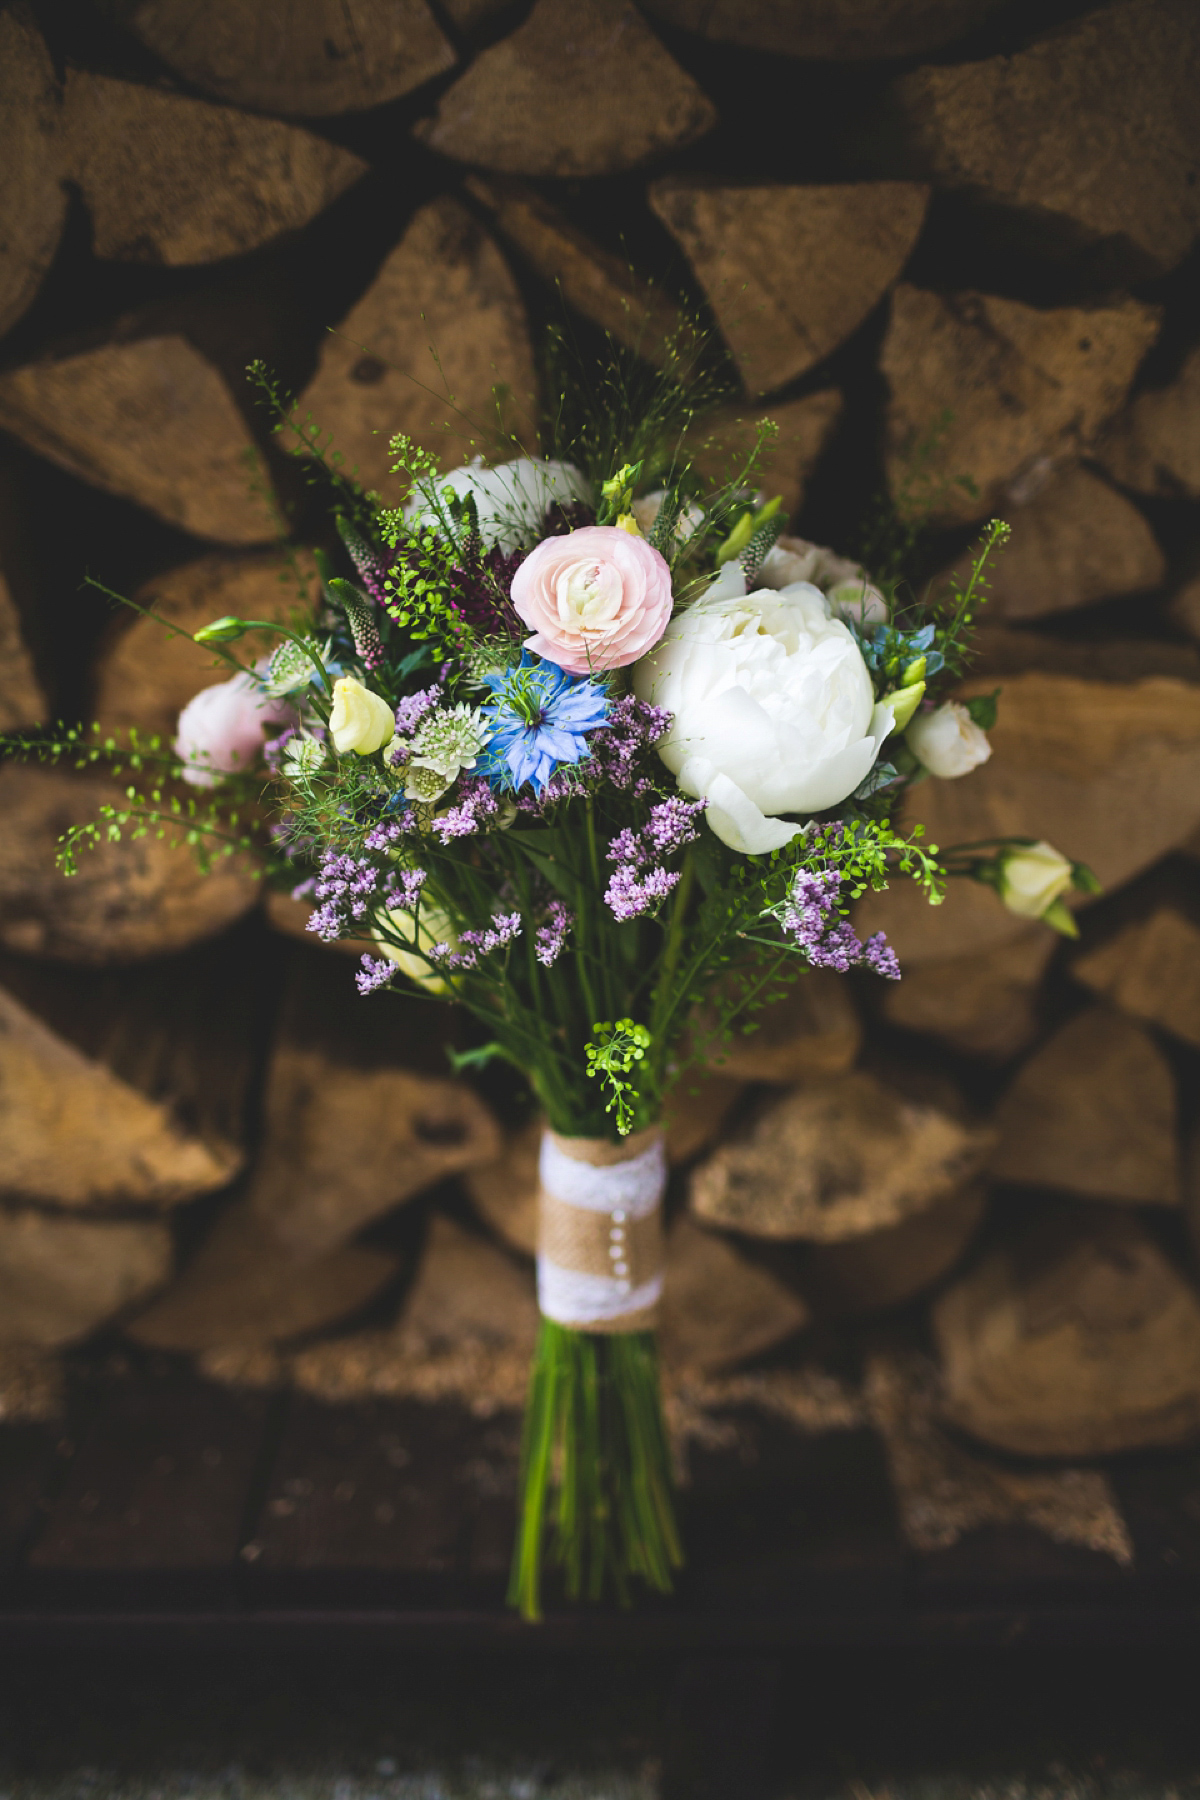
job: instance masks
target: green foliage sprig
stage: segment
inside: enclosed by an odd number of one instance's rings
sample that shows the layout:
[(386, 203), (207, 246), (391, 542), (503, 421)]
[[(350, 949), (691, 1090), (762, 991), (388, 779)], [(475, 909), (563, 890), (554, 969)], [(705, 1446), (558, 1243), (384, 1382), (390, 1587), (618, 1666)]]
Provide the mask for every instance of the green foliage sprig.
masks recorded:
[(614, 1113), (619, 1135), (628, 1135), (632, 1128), (639, 1094), (638, 1084), (625, 1079), (643, 1060), (651, 1042), (651, 1035), (648, 1029), (628, 1017), (615, 1022), (596, 1022), (593, 1026), (594, 1038), (584, 1046), (587, 1077), (601, 1079), (610, 1096), (605, 1105), (605, 1113)]

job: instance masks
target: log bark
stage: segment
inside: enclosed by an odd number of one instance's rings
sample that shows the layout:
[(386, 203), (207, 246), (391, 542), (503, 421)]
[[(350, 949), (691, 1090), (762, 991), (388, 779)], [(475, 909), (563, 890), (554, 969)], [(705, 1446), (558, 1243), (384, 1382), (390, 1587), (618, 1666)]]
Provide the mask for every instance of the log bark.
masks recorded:
[[(1187, 840), (1200, 824), (1200, 685), (1159, 676), (1142, 680), (1090, 679), (1033, 671), (1005, 677), (990, 762), (962, 781), (925, 781), (905, 805), (905, 823), (924, 823), (927, 841), (946, 846), (1008, 836), (1044, 838), (1092, 868), (1106, 888), (1117, 887)], [(856, 911), (856, 929), (864, 934), (884, 929), (903, 965), (972, 954), (1012, 940), (1028, 928), (989, 891), (966, 881), (952, 883), (944, 906), (932, 910), (912, 883), (896, 884), (886, 896), (866, 896)], [(964, 684), (963, 693), (990, 691), (997, 684), (990, 673)]]
[(1162, 273), (1182, 260), (1200, 231), (1200, 195), (1195, 184), (1200, 142), (1193, 81), (1200, 56), (1200, 19), (1188, 0), (1127, 0), (1075, 21), (1014, 55), (917, 70), (897, 83), (895, 98), (914, 165), (942, 186), (965, 188), (973, 197), (1027, 213), (1038, 244), (1078, 258), (1091, 250), (1095, 267), (1137, 280)]
[(911, 1103), (868, 1074), (858, 1073), (811, 1083), (772, 1103), (747, 1131), (706, 1158), (691, 1175), (691, 1207), (703, 1222), (763, 1238), (831, 1243), (887, 1228), (956, 1194), (977, 1174), (994, 1141), (989, 1131), (962, 1125), (935, 1107)]
[(243, 254), (290, 231), (299, 230), (368, 171), (359, 157), (300, 128), (193, 98), (73, 69), (67, 77), (64, 106), (64, 152), (71, 179), (78, 184), (92, 219), (94, 252), (102, 259), (187, 266)]
[[(180, 711), (201, 689), (229, 679), (232, 671), (209, 651), (169, 631), (154, 618), (139, 617), (131, 611), (120, 615), (102, 643), (93, 668), (93, 713), (106, 730), (137, 728), (143, 739), (156, 732), (169, 744), (174, 738)], [(290, 557), (274, 552), (209, 556), (170, 570), (141, 586), (132, 597), (137, 605), (192, 634), (223, 615), (290, 622), (294, 616), (309, 616), (317, 601), (316, 567), (307, 551)], [(267, 631), (246, 638), (241, 648), (252, 661), (269, 652), (279, 640)]]
[(1200, 928), (1177, 908), (1167, 905), (1123, 928), (1112, 939), (1073, 959), (1070, 969), (1073, 977), (1129, 1015), (1164, 1029), (1200, 1049)]
[(514, 181), (468, 176), (466, 185), (471, 194), (494, 214), (497, 227), (543, 279), (556, 285), (568, 304), (628, 348), (656, 366), (678, 365), (674, 347), (680, 328), (679, 307), (663, 289), (641, 278), (625, 260), (599, 247), (534, 190)]
[(237, 1171), (241, 1157), (231, 1144), (205, 1143), (180, 1129), (167, 1106), (149, 1099), (49, 1029), (11, 995), (0, 988), (0, 1192), (11, 1198), (47, 1202), (62, 1208), (93, 1210), (116, 1205), (167, 1208), (224, 1186)]
[(54, 1348), (86, 1337), (92, 1330), (142, 1300), (168, 1277), (172, 1258), (171, 1236), (165, 1225), (157, 1222), (99, 1222), (53, 1216), (27, 1209), (17, 1211), (0, 1209), (0, 1342)]
[(115, 782), (52, 768), (11, 764), (0, 769), (0, 826), (6, 850), (0, 861), (0, 946), (23, 955), (94, 965), (127, 962), (178, 950), (221, 931), (256, 905), (262, 892), (242, 857), (222, 860), (209, 876), (201, 874), (188, 847), (153, 836), (104, 845), (81, 853), (78, 875), (67, 880), (54, 864), (60, 838), (70, 827), (97, 818), (100, 804), (125, 807), (125, 788)]
[(673, 59), (627, 0), (538, 0), (531, 14), (512, 36), (485, 50), (441, 98), (434, 117), (417, 127), (417, 136), (442, 155), (510, 174), (569, 178), (614, 174), (637, 166), (652, 156), (694, 141), (716, 124), (717, 112), (698, 86)]
[(300, 399), (300, 412), (309, 413), (366, 486), (398, 498), (388, 444), (394, 433), (404, 432), (450, 467), (475, 454), (514, 454), (507, 434), (517, 429), (527, 446), (533, 441), (535, 379), (523, 308), (517, 287), (490, 237), (456, 200), (445, 197), (422, 207), (360, 301), (325, 342), (316, 376)]
[(1175, 1087), (1171, 1067), (1150, 1036), (1131, 1020), (1107, 1007), (1091, 1007), (1068, 1022), (1023, 1065), (1000, 1104), (994, 1120), (1001, 1137), (990, 1167), (999, 1180), (1063, 1190), (1099, 1200), (1177, 1206), (1179, 1198)]
[(105, 10), (181, 76), (205, 92), (233, 104), (267, 112), (308, 116), (327, 116), (374, 107), (393, 100), (453, 66), (456, 57), (423, 0), (207, 0), (199, 8), (187, 0), (104, 0)]
[(109, 344), (80, 354), (28, 364), (0, 374), (0, 404), (6, 428), (25, 444), (80, 479), (139, 504), (163, 520), (197, 536), (231, 544), (262, 544), (277, 537), (277, 507), (255, 446), (222, 376), (184, 338), (172, 336)]
[(697, 423), (687, 448), (699, 473), (718, 484), (732, 479), (743, 469), (757, 439), (760, 419), (769, 417), (778, 427), (777, 435), (766, 442), (761, 455), (756, 479), (773, 494), (780, 494), (785, 512), (795, 514), (803, 503), (807, 483), (843, 411), (842, 394), (834, 388), (791, 401), (775, 402), (755, 410), (743, 405), (724, 406)]
[[(1108, 483), (1081, 465), (1069, 464), (1060, 469), (1034, 467), (1026, 485), (1036, 491), (1004, 512), (1013, 532), (995, 568), (988, 597), (989, 620), (999, 615), (1014, 622), (1060, 613), (1106, 599), (1153, 590), (1165, 580), (1168, 564), (1149, 524), (1137, 507)], [(965, 558), (954, 568), (961, 582), (968, 571)]]
[(60, 240), (66, 216), (66, 195), (62, 186), (58, 88), (48, 51), (26, 6), (17, 4), (0, 12), (0, 134), (4, 147), (4, 176), (0, 183), (0, 336), (12, 327), (31, 304), (52, 262)]
[(793, 0), (646, 0), (646, 9), (654, 18), (712, 39), (783, 56), (852, 61), (909, 56), (936, 49), (980, 25), (1002, 0), (807, 0), (800, 6)]
[[(1160, 311), (1127, 298), (1108, 305), (1040, 310), (1010, 299), (978, 293), (937, 294), (902, 284), (894, 293), (890, 321), (881, 354), (881, 368), (890, 388), (886, 456), (889, 484), (895, 497), (912, 477), (914, 457), (924, 445), (923, 479), (931, 484), (931, 517), (944, 522), (965, 521), (1005, 512), (1008, 487), (1044, 459), (1066, 458), (1089, 446), (1109, 417), (1121, 406), (1140, 361), (1158, 333)], [(970, 477), (974, 492), (959, 486), (959, 477)]]
[(777, 390), (807, 371), (852, 334), (899, 275), (920, 234), (929, 199), (928, 187), (892, 182), (830, 186), (712, 186), (691, 178), (670, 176), (651, 184), (650, 204), (681, 245), (704, 290), (740, 370), (748, 393), (764, 394)]
[(932, 1325), (943, 1365), (943, 1417), (1000, 1450), (1035, 1456), (1094, 1456), (1191, 1442), (1200, 1430), (1200, 1303), (1193, 1289), (1131, 1212), (1121, 1209), (1067, 1208), (1044, 1216), (1032, 1229), (997, 1247), (936, 1303)]

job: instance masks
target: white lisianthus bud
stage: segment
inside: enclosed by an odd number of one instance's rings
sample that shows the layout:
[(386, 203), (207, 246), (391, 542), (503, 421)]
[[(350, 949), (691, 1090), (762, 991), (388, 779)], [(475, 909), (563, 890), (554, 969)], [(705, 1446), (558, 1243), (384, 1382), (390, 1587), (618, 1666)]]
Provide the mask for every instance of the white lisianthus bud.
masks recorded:
[(894, 719), (888, 703), (876, 704), (870, 676), (856, 641), (843, 623), (831, 617), (823, 594), (809, 584), (745, 594), (741, 570), (728, 563), (706, 594), (672, 619), (661, 641), (635, 665), (634, 688), (637, 696), (673, 713), (672, 725), (656, 749), (685, 794), (707, 799), (706, 822), (728, 846), (744, 854), (764, 854), (791, 841), (803, 827), (779, 814), (808, 815), (829, 808), (852, 794), (873, 767)]
[(1002, 853), (998, 860), (997, 890), (1005, 905), (1021, 917), (1040, 919), (1046, 915), (1073, 884), (1074, 871), (1072, 863), (1045, 840), (1030, 845), (1014, 847)]
[(972, 721), (967, 707), (951, 700), (931, 712), (919, 715), (908, 728), (906, 742), (920, 763), (933, 775), (941, 779), (958, 779), (988, 760), (991, 754), (991, 746), (983, 730)]
[(395, 731), (395, 717), (391, 706), (380, 696), (352, 677), (341, 677), (335, 681), (333, 690), (334, 702), (329, 721), (329, 730), (336, 750), (341, 754), (352, 751), (365, 756), (373, 753), (391, 741)]

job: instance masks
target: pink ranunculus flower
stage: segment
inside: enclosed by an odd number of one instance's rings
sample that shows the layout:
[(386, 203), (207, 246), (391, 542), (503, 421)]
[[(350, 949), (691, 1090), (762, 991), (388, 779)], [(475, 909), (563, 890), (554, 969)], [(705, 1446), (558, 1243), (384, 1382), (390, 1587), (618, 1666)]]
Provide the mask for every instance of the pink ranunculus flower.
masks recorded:
[(525, 647), (568, 672), (579, 675), (627, 666), (635, 661), (662, 638), (672, 612), (670, 568), (662, 555), (639, 536), (614, 526), (594, 526), (542, 540), (519, 567), (512, 582), (511, 599), (517, 614), (534, 630)]
[(249, 769), (259, 760), (263, 747), (264, 727), (294, 719), (294, 712), (285, 701), (266, 697), (257, 682), (243, 673), (228, 681), (200, 690), (180, 713), (174, 748), (183, 765), (183, 776), (190, 784), (207, 787), (215, 785), (223, 775)]

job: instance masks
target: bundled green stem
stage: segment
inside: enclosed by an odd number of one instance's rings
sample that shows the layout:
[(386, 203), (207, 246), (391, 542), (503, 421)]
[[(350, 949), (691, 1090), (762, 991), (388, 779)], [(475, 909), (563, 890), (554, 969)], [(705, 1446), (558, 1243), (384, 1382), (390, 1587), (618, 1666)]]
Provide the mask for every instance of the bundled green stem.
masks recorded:
[(529, 1621), (541, 1618), (543, 1560), (562, 1569), (567, 1598), (598, 1601), (610, 1582), (621, 1604), (629, 1604), (631, 1583), (639, 1579), (655, 1592), (668, 1593), (683, 1559), (673, 1504), (669, 1448), (662, 1411), (654, 1332), (604, 1335), (577, 1331), (542, 1318), (532, 1371), (524, 1426), (519, 1501), (520, 1519), (508, 1599)]

